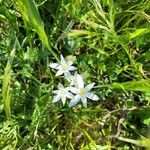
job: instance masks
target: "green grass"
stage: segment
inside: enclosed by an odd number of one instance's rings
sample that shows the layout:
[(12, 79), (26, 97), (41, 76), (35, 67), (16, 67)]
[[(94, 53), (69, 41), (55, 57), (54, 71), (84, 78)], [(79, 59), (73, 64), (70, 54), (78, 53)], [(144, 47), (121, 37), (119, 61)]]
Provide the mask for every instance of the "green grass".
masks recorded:
[[(57, 1), (49, 0), (1, 0), (0, 3), (0, 50), (0, 149), (5, 150), (24, 150), (28, 149), (39, 150), (104, 150), (116, 149), (119, 150), (142, 149), (150, 149), (150, 87), (150, 7), (149, 0), (100, 0), (61, 0)], [(72, 60), (77, 68), (79, 73), (84, 75), (86, 85), (94, 81), (96, 85), (93, 91), (99, 96), (100, 100), (95, 102), (88, 100), (88, 108), (84, 108), (80, 103), (74, 107), (69, 108), (67, 102), (64, 107), (61, 102), (56, 103), (52, 103), (53, 95), (52, 90), (57, 88), (58, 83), (68, 84), (63, 80), (63, 76), (55, 77), (55, 73), (49, 66), (50, 63), (59, 62), (60, 54)]]

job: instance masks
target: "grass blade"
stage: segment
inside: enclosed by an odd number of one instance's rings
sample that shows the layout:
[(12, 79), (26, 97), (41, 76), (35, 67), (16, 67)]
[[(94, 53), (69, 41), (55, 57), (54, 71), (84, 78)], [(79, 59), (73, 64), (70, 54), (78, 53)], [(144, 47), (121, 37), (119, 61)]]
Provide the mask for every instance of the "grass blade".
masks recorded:
[(14, 46), (14, 47), (10, 54), (10, 56), (8, 60), (7, 64), (5, 68), (3, 80), (2, 89), (2, 95), (4, 106), (5, 111), (7, 118), (11, 118), (11, 105), (10, 107), (11, 99), (10, 89), (11, 79), (11, 68), (15, 54), (16, 46), (16, 40)]
[(117, 139), (122, 141), (134, 144), (138, 146), (140, 146), (148, 148), (148, 150), (149, 150), (150, 146), (150, 139), (146, 138), (142, 138), (141, 140), (136, 140), (122, 137), (118, 137)]
[(150, 31), (148, 28), (144, 28), (140, 29), (136, 29), (136, 31), (132, 33), (131, 32), (129, 38), (131, 39), (135, 38), (139, 36), (141, 36), (146, 33), (149, 33)]
[(113, 88), (118, 89), (130, 90), (137, 91), (144, 91), (142, 92), (150, 91), (150, 80), (141, 80), (139, 81), (133, 81), (121, 83), (114, 83), (110, 86)]
[(44, 24), (41, 18), (37, 8), (35, 4), (34, 0), (17, 0), (18, 7), (22, 15), (23, 21), (24, 19), (25, 24), (30, 24), (32, 27), (38, 34), (40, 38), (40, 39), (42, 42), (55, 58), (58, 62), (59, 60), (57, 56), (53, 50), (51, 48), (49, 43), (48, 38), (45, 32), (44, 28)]

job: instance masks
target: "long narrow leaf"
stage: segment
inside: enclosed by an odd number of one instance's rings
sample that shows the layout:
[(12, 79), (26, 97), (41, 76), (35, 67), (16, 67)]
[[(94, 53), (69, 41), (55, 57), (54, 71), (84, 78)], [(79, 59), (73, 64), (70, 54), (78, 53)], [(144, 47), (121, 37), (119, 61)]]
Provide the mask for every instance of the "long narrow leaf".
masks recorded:
[(17, 0), (17, 5), (22, 15), (22, 17), (24, 21), (26, 24), (30, 24), (32, 27), (38, 34), (40, 38), (40, 39), (42, 42), (51, 53), (56, 59), (56, 60), (60, 61), (59, 60), (57, 56), (53, 50), (52, 50), (48, 40), (48, 38), (45, 32), (44, 28), (44, 24), (41, 18), (37, 8), (35, 4), (34, 0)]
[(16, 47), (16, 43), (15, 41), (14, 47), (10, 54), (10, 56), (8, 60), (7, 64), (5, 68), (3, 80), (2, 89), (2, 95), (4, 106), (5, 111), (7, 118), (11, 118), (11, 105), (10, 107), (11, 99), (10, 87), (11, 81), (11, 68), (15, 54)]
[(149, 150), (150, 146), (150, 139), (146, 138), (142, 138), (141, 140), (136, 140), (122, 137), (118, 137), (117, 139), (122, 141), (134, 144), (138, 146), (140, 146), (148, 148), (148, 150)]
[(150, 80), (143, 80), (139, 81), (133, 81), (121, 83), (114, 83), (110, 86), (113, 88), (118, 89), (130, 90), (137, 91), (141, 91), (145, 92), (146, 91), (150, 91)]

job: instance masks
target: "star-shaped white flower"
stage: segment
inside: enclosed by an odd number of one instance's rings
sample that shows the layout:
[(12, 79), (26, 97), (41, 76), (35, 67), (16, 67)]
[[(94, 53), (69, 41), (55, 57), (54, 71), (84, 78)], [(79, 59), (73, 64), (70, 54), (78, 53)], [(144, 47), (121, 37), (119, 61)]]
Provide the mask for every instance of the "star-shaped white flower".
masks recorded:
[(70, 87), (70, 91), (75, 94), (76, 94), (71, 100), (69, 106), (71, 107), (77, 104), (79, 101), (80, 99), (82, 102), (84, 107), (87, 107), (87, 98), (91, 99), (91, 100), (95, 101), (99, 100), (99, 97), (95, 94), (90, 92), (90, 91), (93, 87), (95, 83), (88, 84), (88, 85), (84, 87), (84, 83), (83, 79), (81, 75), (77, 74), (76, 77), (76, 82), (75, 87)]
[(69, 78), (65, 78), (69, 81), (70, 85), (71, 86), (75, 86), (76, 85), (76, 81), (77, 71), (73, 74), (75, 75), (69, 74), (71, 75), (67, 77)]
[(54, 103), (60, 100), (62, 100), (63, 106), (65, 103), (67, 98), (71, 99), (75, 96), (73, 94), (69, 92), (69, 88), (68, 87), (66, 88), (65, 89), (63, 85), (59, 83), (58, 86), (58, 90), (51, 91), (55, 94), (57, 95), (55, 96), (54, 97), (52, 101)]
[(59, 76), (63, 74), (65, 75), (65, 77), (71, 76), (70, 75), (70, 71), (73, 71), (77, 69), (76, 67), (72, 66), (73, 62), (69, 60), (65, 60), (63, 56), (61, 54), (61, 59), (60, 64), (58, 63), (54, 63), (50, 64), (50, 67), (54, 69), (58, 70), (55, 76)]

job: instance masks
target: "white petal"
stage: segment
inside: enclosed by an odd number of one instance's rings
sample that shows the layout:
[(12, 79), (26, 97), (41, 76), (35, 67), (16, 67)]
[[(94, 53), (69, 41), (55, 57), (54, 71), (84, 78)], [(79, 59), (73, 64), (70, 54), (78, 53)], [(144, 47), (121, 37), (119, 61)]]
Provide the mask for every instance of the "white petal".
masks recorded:
[(52, 101), (54, 103), (60, 100), (60, 95), (56, 95), (56, 97), (55, 95)]
[(70, 101), (69, 106), (70, 107), (71, 107), (77, 104), (80, 99), (80, 97), (81, 96), (77, 95)]
[(69, 64), (67, 65), (70, 66), (74, 63), (73, 62), (69, 60), (65, 63)]
[(84, 96), (82, 96), (81, 99), (82, 102), (84, 107), (87, 108), (87, 98)]
[(69, 73), (71, 72), (65, 72), (64, 75), (66, 79), (70, 82), (72, 77), (73, 76)]
[(71, 76), (70, 85), (75, 85), (73, 86), (77, 87), (77, 70), (74, 74), (74, 77), (73, 75)]
[(58, 70), (55, 76), (59, 76), (63, 74), (65, 72), (61, 69), (59, 70)]
[(69, 89), (71, 92), (76, 94), (78, 89), (74, 87), (69, 87)]
[(60, 89), (55, 91), (58, 91), (64, 89), (64, 87), (60, 82), (58, 85), (58, 89)]
[(71, 86), (75, 85), (76, 87), (76, 83), (74, 79), (72, 79), (69, 81)]
[(70, 85), (74, 85), (70, 83), (72, 83), (72, 77), (70, 76), (66, 77), (65, 75), (65, 77), (70, 84)]
[(75, 85), (73, 84), (74, 82), (75, 76), (74, 76), (70, 74), (69, 78), (67, 79), (70, 83), (70, 85)]
[(70, 88), (72, 87), (66, 87), (65, 90), (66, 92), (70, 91)]
[(56, 69), (60, 69), (61, 67), (61, 65), (57, 63), (53, 63), (49, 65), (51, 68)]
[(66, 99), (65, 95), (63, 98), (62, 96), (62, 101), (63, 105), (65, 105)]
[(77, 74), (77, 86), (80, 88), (84, 88), (84, 83), (83, 79), (81, 75)]
[(75, 71), (74, 76), (77, 76), (77, 71)]
[(61, 56), (61, 64), (66, 64), (66, 60), (64, 58), (62, 54)]
[(86, 97), (90, 99), (95, 101), (99, 100), (99, 97), (95, 94), (88, 92), (86, 95)]
[(88, 91), (90, 91), (93, 87), (95, 84), (96, 83), (92, 83), (90, 84), (89, 84), (84, 88)]
[(72, 99), (74, 96), (72, 93), (68, 92), (67, 91), (66, 96), (67, 98)]
[(77, 68), (73, 66), (71, 66), (67, 69), (70, 71), (74, 71), (78, 69)]
[(59, 93), (59, 90), (56, 90), (52, 91), (52, 93), (57, 94)]

